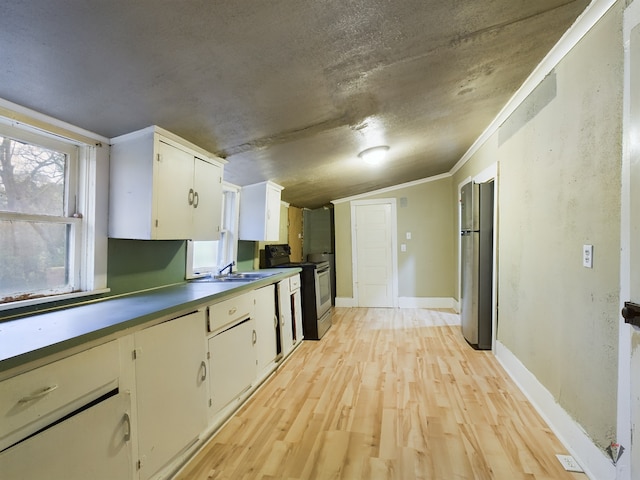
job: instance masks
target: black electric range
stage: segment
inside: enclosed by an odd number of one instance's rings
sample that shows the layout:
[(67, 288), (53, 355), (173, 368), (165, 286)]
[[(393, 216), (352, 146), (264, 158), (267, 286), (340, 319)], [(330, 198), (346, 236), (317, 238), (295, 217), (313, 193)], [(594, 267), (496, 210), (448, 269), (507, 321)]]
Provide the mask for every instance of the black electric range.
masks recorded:
[(303, 333), (305, 339), (314, 340), (319, 340), (331, 326), (331, 286), (330, 263), (326, 261), (317, 263), (309, 262), (290, 262), (291, 247), (287, 244), (273, 244), (265, 246), (265, 268), (290, 268), (297, 267), (302, 269), (301, 276), (301, 292)]

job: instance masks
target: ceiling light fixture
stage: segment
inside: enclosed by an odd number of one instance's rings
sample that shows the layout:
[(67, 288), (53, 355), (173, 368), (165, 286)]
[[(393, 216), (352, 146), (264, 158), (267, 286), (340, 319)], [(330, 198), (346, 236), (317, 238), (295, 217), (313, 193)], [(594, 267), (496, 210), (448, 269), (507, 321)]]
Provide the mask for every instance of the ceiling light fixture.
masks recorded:
[(361, 159), (370, 164), (376, 165), (380, 164), (385, 160), (389, 146), (385, 145), (381, 145), (362, 150), (358, 155)]

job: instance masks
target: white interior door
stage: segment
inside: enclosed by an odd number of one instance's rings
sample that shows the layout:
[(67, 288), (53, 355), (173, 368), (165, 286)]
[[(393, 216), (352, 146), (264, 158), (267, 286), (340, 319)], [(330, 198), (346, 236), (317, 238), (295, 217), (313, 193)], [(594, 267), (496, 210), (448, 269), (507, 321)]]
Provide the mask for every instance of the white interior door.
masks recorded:
[(352, 202), (352, 222), (354, 233), (353, 241), (354, 259), (354, 292), (359, 307), (395, 307), (397, 303), (396, 295), (395, 260), (395, 199), (373, 202)]

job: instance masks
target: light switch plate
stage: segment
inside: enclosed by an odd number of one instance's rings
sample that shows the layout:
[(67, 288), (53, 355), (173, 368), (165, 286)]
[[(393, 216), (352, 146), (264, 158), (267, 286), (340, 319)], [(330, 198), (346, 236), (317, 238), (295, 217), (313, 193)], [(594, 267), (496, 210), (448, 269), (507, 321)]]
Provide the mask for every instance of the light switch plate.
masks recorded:
[(583, 245), (583, 266), (587, 268), (593, 268), (593, 245)]
[(406, 239), (409, 240), (413, 237), (412, 236), (411, 232), (406, 232)]

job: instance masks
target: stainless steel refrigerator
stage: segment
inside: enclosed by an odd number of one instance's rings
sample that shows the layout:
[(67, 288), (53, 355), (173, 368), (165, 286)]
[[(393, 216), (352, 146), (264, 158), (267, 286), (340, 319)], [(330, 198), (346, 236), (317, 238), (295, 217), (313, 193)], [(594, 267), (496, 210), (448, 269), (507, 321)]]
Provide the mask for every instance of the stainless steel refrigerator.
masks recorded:
[(492, 296), (493, 274), (493, 215), (494, 183), (492, 181), (485, 183), (477, 183), (471, 182), (463, 186), (461, 192), (461, 280), (460, 313), (463, 336), (472, 347), (479, 349), (491, 349), (492, 331)]

